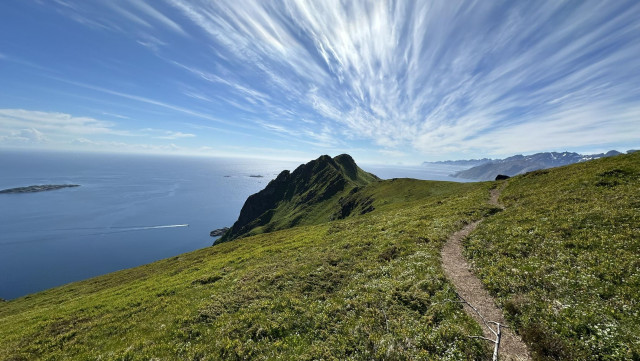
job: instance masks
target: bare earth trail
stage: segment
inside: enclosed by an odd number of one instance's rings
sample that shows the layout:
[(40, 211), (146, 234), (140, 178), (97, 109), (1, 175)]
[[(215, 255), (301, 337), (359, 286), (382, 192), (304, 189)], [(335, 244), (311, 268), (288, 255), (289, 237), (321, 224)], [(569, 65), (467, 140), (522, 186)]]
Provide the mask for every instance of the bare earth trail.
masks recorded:
[[(474, 311), (469, 305), (464, 304), (465, 311), (477, 321), (483, 329), (484, 337), (494, 340), (495, 336), (485, 325), (484, 321), (494, 321), (503, 325), (507, 325), (501, 310), (497, 307), (494, 300), (483, 286), (481, 282), (473, 273), (469, 264), (463, 254), (462, 240), (470, 234), (482, 221), (477, 221), (467, 225), (457, 232), (450, 236), (443, 248), (441, 253), (442, 263), (446, 276), (454, 285), (458, 294), (467, 302), (475, 307), (478, 312)], [(525, 344), (510, 328), (501, 328), (502, 334), (499, 350), (500, 360), (531, 360)], [(503, 208), (498, 202), (500, 194), (506, 183), (502, 183), (498, 188), (491, 190), (489, 204)], [(478, 314), (485, 318), (483, 320)], [(497, 327), (492, 324), (493, 329)]]

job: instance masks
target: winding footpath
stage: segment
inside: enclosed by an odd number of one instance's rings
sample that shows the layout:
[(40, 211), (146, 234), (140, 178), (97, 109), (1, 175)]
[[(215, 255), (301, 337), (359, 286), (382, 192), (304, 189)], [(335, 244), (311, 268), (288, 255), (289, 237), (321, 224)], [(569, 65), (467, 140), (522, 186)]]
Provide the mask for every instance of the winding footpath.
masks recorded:
[[(469, 264), (463, 254), (462, 240), (468, 236), (480, 224), (481, 220), (467, 225), (457, 232), (450, 236), (443, 248), (441, 253), (442, 263), (446, 276), (454, 285), (459, 296), (469, 304), (464, 304), (464, 310), (481, 325), (484, 337), (493, 340), (497, 339), (485, 323), (490, 321), (502, 324), (499, 348), (499, 358), (504, 361), (511, 360), (531, 360), (526, 346), (518, 336), (508, 326), (501, 311), (496, 305), (494, 300), (483, 286), (480, 280), (474, 275)], [(500, 194), (506, 183), (502, 183), (498, 188), (491, 190), (490, 204), (498, 207), (505, 208), (497, 202)], [(493, 329), (497, 329), (495, 324), (490, 323)]]

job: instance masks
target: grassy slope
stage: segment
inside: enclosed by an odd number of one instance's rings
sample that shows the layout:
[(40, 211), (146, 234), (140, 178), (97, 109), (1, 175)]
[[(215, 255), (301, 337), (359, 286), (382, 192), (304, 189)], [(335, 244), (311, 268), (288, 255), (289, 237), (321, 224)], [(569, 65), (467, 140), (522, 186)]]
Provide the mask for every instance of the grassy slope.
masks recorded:
[[(472, 359), (486, 356), (486, 343), (465, 337), (480, 331), (456, 304), (445, 301), (455, 297), (440, 268), (439, 251), (446, 237), (465, 223), (496, 211), (485, 204), (491, 183), (460, 184), (399, 180), (371, 183), (342, 200), (355, 205), (347, 219), (244, 238), (133, 269), (122, 271), (0, 304), (0, 359), (193, 359), (360, 359)], [(484, 282), (501, 304), (538, 359), (640, 359), (640, 272), (640, 192), (640, 153), (528, 174), (510, 179), (501, 199), (508, 208), (486, 219), (467, 242), (467, 252)], [(371, 204), (376, 210), (361, 216), (356, 214)]]
[(535, 172), (511, 179), (500, 200), (507, 206), (506, 210), (482, 223), (467, 245), (467, 250), (485, 284), (492, 293), (497, 296), (526, 342), (531, 345), (538, 359), (609, 360), (640, 360), (640, 152), (561, 168)]
[(465, 184), (396, 180), (371, 184), (362, 191), (375, 196), (376, 210), (365, 215), (313, 226), (300, 227), (237, 240), (140, 267), (79, 282), (0, 304), (0, 359), (20, 360), (91, 359), (248, 359), (358, 359), (475, 359), (487, 354), (487, 344), (465, 336), (480, 333), (478, 326), (466, 316), (459, 305), (445, 301), (455, 297), (441, 270), (439, 252), (445, 238), (462, 225), (491, 211), (486, 205), (489, 183)]

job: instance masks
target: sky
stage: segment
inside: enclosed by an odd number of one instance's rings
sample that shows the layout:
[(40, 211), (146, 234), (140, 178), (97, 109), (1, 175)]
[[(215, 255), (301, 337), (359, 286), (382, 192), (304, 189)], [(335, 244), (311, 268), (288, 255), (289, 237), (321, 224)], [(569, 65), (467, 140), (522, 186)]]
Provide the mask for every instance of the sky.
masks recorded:
[(183, 154), (308, 160), (322, 154), (350, 153), (356, 160), (372, 163), (407, 164), (441, 160), (507, 156), (548, 151), (593, 153), (615, 149), (622, 151), (640, 147), (640, 2), (636, 0), (582, 1), (458, 1), (446, 0), (386, 1), (108, 0), (0, 0), (0, 148)]

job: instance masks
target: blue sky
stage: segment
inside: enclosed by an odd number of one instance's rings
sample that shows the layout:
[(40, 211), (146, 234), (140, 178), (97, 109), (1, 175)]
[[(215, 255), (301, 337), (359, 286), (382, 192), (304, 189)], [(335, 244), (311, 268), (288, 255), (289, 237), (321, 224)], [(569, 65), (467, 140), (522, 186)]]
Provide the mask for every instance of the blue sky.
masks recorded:
[(381, 1), (109, 0), (9, 0), (0, 2), (0, 148), (13, 148), (194, 154), (261, 157), (305, 160), (323, 154), (351, 153), (358, 161), (388, 163), (503, 156), (544, 151), (600, 152), (611, 149), (626, 150), (640, 145), (640, 1)]

